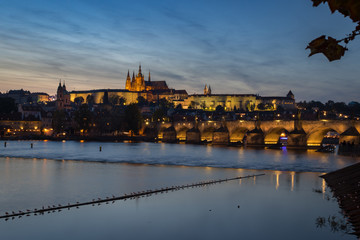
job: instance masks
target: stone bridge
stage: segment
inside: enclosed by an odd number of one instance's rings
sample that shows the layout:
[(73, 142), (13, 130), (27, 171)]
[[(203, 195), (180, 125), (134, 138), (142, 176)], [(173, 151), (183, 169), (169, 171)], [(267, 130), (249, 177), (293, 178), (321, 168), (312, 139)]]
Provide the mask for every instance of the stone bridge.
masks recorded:
[(320, 146), (326, 133), (330, 131), (337, 132), (340, 136), (340, 142), (345, 141), (350, 142), (355, 144), (359, 144), (360, 138), (360, 121), (344, 120), (320, 120), (316, 121), (296, 120), (251, 121), (238, 120), (234, 121), (215, 121), (187, 122), (161, 123), (150, 125), (144, 127), (144, 133), (151, 132), (157, 137), (165, 141), (173, 142), (178, 141), (197, 142), (204, 141), (222, 144), (227, 144), (231, 142), (237, 142), (246, 143), (250, 145), (270, 145), (278, 143), (280, 136), (287, 138), (287, 145), (303, 147), (310, 146)]

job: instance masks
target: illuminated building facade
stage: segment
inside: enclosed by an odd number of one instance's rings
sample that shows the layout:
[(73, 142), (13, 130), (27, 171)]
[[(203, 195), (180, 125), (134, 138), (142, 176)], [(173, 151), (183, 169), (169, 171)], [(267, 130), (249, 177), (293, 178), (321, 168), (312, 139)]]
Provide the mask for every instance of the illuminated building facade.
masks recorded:
[(133, 71), (132, 78), (130, 76), (130, 72), (128, 71), (125, 84), (125, 89), (99, 89), (84, 91), (73, 91), (69, 93), (71, 103), (72, 102), (90, 103), (99, 104), (108, 102), (116, 105), (117, 99), (121, 98), (124, 100), (124, 104), (136, 103), (139, 97), (142, 97), (146, 100), (151, 102), (159, 99), (164, 98), (170, 101), (176, 100), (180, 100), (184, 99), (189, 96), (185, 90), (177, 90), (169, 88), (166, 81), (152, 81), (151, 78), (150, 71), (149, 73), (148, 80), (146, 81), (141, 69), (141, 65), (140, 64), (137, 76)]

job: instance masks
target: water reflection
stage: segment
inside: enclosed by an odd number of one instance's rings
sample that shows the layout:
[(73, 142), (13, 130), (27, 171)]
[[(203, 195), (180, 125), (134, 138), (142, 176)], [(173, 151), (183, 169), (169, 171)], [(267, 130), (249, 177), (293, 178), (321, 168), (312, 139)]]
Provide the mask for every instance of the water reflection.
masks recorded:
[(291, 178), (291, 191), (295, 190), (294, 189), (294, 184), (295, 172), (290, 172)]
[[(177, 191), (124, 201), (79, 208), (75, 211), (64, 211), (53, 214), (34, 217), (28, 220), (0, 222), (0, 230), (4, 239), (72, 239), (71, 232), (63, 230), (78, 226), (77, 238), (86, 239), (102, 239), (106, 236), (140, 239), (149, 238), (185, 239), (197, 236), (208, 239), (230, 239), (240, 235), (245, 239), (265, 239), (269, 236), (290, 236), (294, 239), (312, 238), (317, 239), (338, 239), (342, 236), (335, 233), (317, 230), (314, 221), (318, 216), (327, 216), (339, 210), (335, 202), (325, 200), (312, 189), (322, 189), (322, 181), (317, 181), (319, 173), (302, 173), (274, 171), (258, 171), (243, 169), (229, 169), (202, 167), (180, 167), (164, 165), (158, 166), (139, 164), (129, 164), (70, 161), (37, 160), (16, 158), (0, 159), (0, 204), (0, 212), (22, 209), (32, 209), (44, 205), (63, 205), (69, 202), (86, 201), (96, 198), (104, 199), (108, 196), (141, 191), (148, 189), (160, 189), (167, 186), (178, 185), (213, 179), (230, 178), (235, 176), (262, 173), (267, 175), (251, 179), (246, 179), (208, 186)], [(9, 175), (3, 174), (7, 163)], [(29, 172), (32, 168), (37, 169), (36, 174)], [(13, 231), (20, 228), (25, 231)], [(257, 229), (266, 229), (266, 231), (257, 231)]]
[(286, 150), (288, 151), (263, 149), (215, 147), (208, 145), (169, 144), (163, 143), (101, 143), (103, 151), (99, 152), (99, 147), (100, 143), (95, 142), (78, 142), (74, 141), (58, 142), (48, 142), (38, 141), (33, 149), (30, 149), (27, 141), (10, 141), (7, 148), (0, 152), (0, 157), (18, 157), (27, 158), (69, 160), (107, 162), (157, 164), (196, 166), (204, 166), (228, 168), (269, 169), (274, 170), (303, 172), (307, 171), (328, 172), (350, 165), (358, 161), (357, 159), (330, 154), (317, 153), (311, 150), (306, 151)]

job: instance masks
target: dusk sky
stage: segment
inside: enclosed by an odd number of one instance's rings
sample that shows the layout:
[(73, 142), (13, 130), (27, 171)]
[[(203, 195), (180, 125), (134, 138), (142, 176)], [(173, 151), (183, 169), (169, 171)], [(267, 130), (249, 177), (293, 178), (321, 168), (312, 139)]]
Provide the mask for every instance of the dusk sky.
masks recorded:
[(356, 39), (348, 44), (349, 50), (340, 61), (329, 62), (324, 56), (319, 54), (308, 58), (309, 50), (304, 50), (310, 41), (324, 34), (340, 39), (353, 30), (355, 26), (349, 18), (345, 18), (339, 13), (331, 14), (326, 4), (313, 8), (311, 0), (191, 0), (174, 1), (116, 0), (52, 0), (1, 0), (0, 8), (0, 91), (5, 92), (11, 89), (23, 89), (35, 92), (48, 92), (51, 96), (55, 94), (59, 79), (65, 80), (68, 90), (87, 90), (101, 88), (124, 89), (127, 71), (137, 71), (140, 62), (146, 79), (150, 69), (152, 80), (166, 80), (170, 88), (187, 90), (189, 94), (202, 93), (205, 84), (210, 84), (214, 93), (260, 94), (262, 96), (284, 96), (291, 88), (297, 100), (319, 100), (325, 102), (330, 99), (337, 101), (360, 101), (360, 68), (359, 64), (360, 46), (360, 39)]

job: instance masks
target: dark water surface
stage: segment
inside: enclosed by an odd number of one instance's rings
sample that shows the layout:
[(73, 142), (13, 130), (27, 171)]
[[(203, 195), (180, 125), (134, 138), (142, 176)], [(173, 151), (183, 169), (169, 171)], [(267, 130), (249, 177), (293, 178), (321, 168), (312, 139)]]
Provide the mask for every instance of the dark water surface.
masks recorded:
[[(269, 150), (234, 147), (220, 147), (205, 145), (177, 144), (153, 143), (109, 143), (89, 142), (67, 141), (63, 142), (47, 141), (8, 141), (5, 149), (0, 141), (0, 157), (14, 157), (65, 160), (77, 160), (97, 162), (105, 162), (155, 164), (192, 166), (204, 166), (226, 168), (264, 169), (285, 171), (308, 172), (329, 172), (355, 163), (360, 159), (356, 159), (330, 154), (318, 153), (313, 150)], [(99, 151), (101, 145), (102, 151)], [(30, 147), (32, 142), (33, 148)]]
[[(355, 239), (353, 235), (348, 235), (341, 231), (332, 231), (328, 224), (322, 227), (317, 227), (316, 222), (317, 217), (335, 217), (341, 219), (340, 209), (323, 181), (319, 176), (323, 173), (355, 163), (357, 159), (342, 157), (332, 154), (322, 154), (311, 151), (302, 152), (229, 148), (176, 144), (134, 143), (60, 142), (34, 142), (32, 150), (28, 141), (10, 141), (5, 149), (0, 141), (0, 212), (30, 209), (56, 204), (63, 204), (86, 201), (96, 198), (170, 186), (191, 183), (206, 180), (265, 173), (265, 176), (228, 182), (199, 188), (193, 188), (136, 199), (93, 206), (87, 206), (39, 216), (32, 216), (0, 221), (1, 239), (235, 239)], [(274, 169), (272, 170), (248, 170), (250, 169)], [(103, 152), (98, 152), (101, 144)]]

